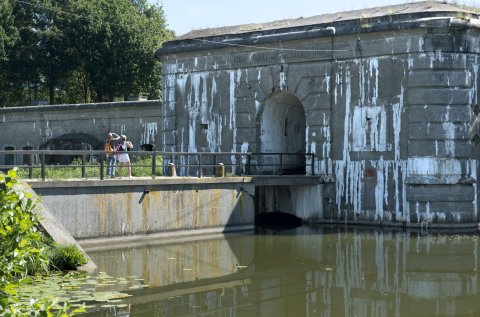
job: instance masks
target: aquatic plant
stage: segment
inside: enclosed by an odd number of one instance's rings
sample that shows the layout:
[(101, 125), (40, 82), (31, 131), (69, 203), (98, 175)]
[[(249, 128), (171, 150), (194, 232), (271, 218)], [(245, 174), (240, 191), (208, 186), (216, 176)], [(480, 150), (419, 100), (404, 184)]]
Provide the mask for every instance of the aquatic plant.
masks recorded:
[(87, 263), (87, 260), (84, 254), (74, 245), (64, 245), (54, 244), (52, 248), (47, 252), (50, 266), (51, 269), (63, 271), (74, 270), (79, 266)]

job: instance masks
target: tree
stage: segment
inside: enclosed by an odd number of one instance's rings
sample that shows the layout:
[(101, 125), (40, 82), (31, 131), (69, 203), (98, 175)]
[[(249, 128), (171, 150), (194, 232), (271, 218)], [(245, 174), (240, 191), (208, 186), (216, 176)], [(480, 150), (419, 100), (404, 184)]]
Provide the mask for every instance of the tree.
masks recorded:
[[(13, 9), (11, 5), (9, 0), (0, 0), (0, 70), (5, 70), (8, 60), (8, 53), (10, 49), (15, 43), (18, 38), (18, 33), (14, 23), (13, 13)], [(4, 71), (0, 71), (0, 92), (5, 85), (6, 77)], [(7, 97), (0, 93), (0, 106), (4, 105)]]
[[(13, 25), (18, 32), (18, 38), (9, 53), (5, 53), (5, 76), (0, 78), (0, 86), (9, 105), (27, 104), (40, 98), (48, 98), (50, 103), (125, 100), (131, 96), (146, 95), (151, 99), (160, 98), (161, 78), (161, 69), (159, 61), (154, 58), (154, 54), (162, 42), (173, 38), (173, 32), (166, 29), (166, 21), (162, 7), (149, 4), (146, 0), (32, 0), (26, 1), (0, 0), (5, 10), (0, 10), (0, 14), (7, 13), (13, 14)], [(2, 26), (12, 19), (5, 19), (0, 22)], [(2, 55), (2, 46), (0, 42), (0, 59)], [(0, 30), (0, 41), (4, 33)]]
[(0, 61), (4, 62), (7, 58), (7, 53), (9, 49), (15, 42), (17, 40), (18, 34), (14, 24), (13, 14), (12, 13), (13, 9), (11, 5), (9, 0), (0, 0)]

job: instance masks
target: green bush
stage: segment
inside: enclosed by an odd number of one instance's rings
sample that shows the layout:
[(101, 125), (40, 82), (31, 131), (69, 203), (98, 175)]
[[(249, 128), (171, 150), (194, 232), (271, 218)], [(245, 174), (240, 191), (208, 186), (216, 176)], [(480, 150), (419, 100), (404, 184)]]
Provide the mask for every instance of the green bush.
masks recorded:
[(28, 304), (20, 304), (17, 298), (17, 290), (20, 283), (27, 281), (29, 274), (47, 272), (49, 268), (49, 260), (46, 254), (48, 240), (39, 229), (39, 217), (34, 211), (36, 203), (29, 194), (17, 189), (17, 171), (13, 168), (6, 175), (0, 171), (0, 293), (0, 316), (66, 316), (69, 311), (75, 312), (68, 303), (64, 303), (62, 307), (58, 305), (58, 300), (53, 298), (47, 299), (31, 299)]
[[(146, 177), (152, 175), (152, 156), (133, 156), (131, 160), (132, 166), (132, 176), (142, 176)], [(156, 156), (156, 176), (162, 176), (162, 170), (163, 158), (160, 156)], [(123, 169), (126, 170), (126, 168)]]
[(75, 270), (77, 267), (87, 263), (87, 260), (83, 253), (74, 245), (60, 245), (56, 244), (48, 251), (48, 256), (50, 263), (50, 268), (62, 271)]
[(41, 271), (46, 272), (48, 269), (48, 260), (44, 252), (44, 245), (41, 234), (38, 230), (38, 215), (33, 212), (35, 205), (35, 201), (31, 199), (30, 195), (17, 190), (15, 186), (17, 182), (16, 177), (16, 169), (9, 171), (7, 175), (0, 173), (0, 237), (2, 242), (0, 245), (0, 282), (7, 282), (13, 279), (21, 279), (25, 277), (30, 273)]

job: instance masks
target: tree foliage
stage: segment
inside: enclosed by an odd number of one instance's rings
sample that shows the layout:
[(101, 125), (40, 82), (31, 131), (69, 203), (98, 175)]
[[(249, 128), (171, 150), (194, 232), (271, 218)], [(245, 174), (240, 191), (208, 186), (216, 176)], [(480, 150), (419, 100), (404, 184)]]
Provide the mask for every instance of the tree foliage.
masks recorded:
[(4, 75), (0, 75), (0, 106), (28, 105), (34, 100), (48, 100), (50, 104), (59, 103), (94, 102), (119, 100), (141, 95), (154, 99), (160, 97), (161, 68), (154, 54), (164, 41), (173, 38), (173, 33), (166, 28), (166, 21), (162, 7), (150, 4), (144, 0), (0, 0), (0, 62)]

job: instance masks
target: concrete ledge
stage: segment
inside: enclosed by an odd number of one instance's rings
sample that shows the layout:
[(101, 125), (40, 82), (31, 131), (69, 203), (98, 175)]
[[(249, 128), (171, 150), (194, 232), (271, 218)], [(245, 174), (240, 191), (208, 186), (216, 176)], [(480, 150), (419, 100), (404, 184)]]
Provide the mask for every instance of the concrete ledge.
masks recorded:
[(253, 176), (253, 181), (256, 186), (289, 186), (296, 185), (301, 186), (312, 185), (316, 185), (324, 183), (323, 178), (324, 177), (318, 176), (292, 175), (282, 176), (266, 176), (261, 175), (257, 176)]
[(48, 180), (44, 181), (38, 180), (23, 180), (30, 184), (32, 188), (61, 188), (82, 187), (86, 186), (91, 187), (134, 186), (170, 185), (202, 184), (221, 184), (244, 183), (253, 183), (252, 177), (204, 177), (200, 178), (194, 177), (158, 177), (154, 179), (150, 177), (135, 177), (133, 178), (120, 178), (100, 180), (101, 179), (80, 179), (58, 180)]
[(436, 231), (457, 233), (474, 232), (480, 232), (480, 224), (476, 222), (474, 223), (413, 223), (399, 222), (379, 221), (357, 220), (349, 220), (347, 221), (339, 219), (328, 219), (322, 220), (320, 219), (308, 220), (308, 224), (313, 225), (342, 225), (354, 227), (360, 227), (391, 228), (401, 228), (408, 231), (431, 231), (436, 232)]
[(246, 231), (250, 231), (254, 229), (254, 225), (246, 225), (242, 226), (235, 226), (224, 228), (212, 228), (166, 232), (151, 234), (139, 235), (119, 236), (115, 237), (92, 239), (79, 239), (78, 242), (87, 252), (102, 250), (109, 250), (117, 248), (122, 248), (131, 247), (139, 245), (153, 245), (183, 242), (195, 240), (202, 238), (202, 240), (219, 238), (224, 236), (226, 233), (231, 234)]

